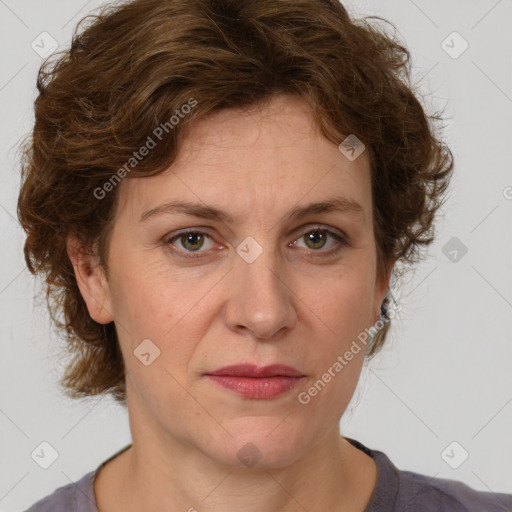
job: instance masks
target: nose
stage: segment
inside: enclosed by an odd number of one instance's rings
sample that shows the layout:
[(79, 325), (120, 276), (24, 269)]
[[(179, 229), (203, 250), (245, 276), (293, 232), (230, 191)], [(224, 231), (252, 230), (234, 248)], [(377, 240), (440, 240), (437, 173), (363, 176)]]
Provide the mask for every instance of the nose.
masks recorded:
[(293, 292), (293, 286), (287, 280), (281, 264), (276, 258), (271, 250), (265, 249), (255, 260), (249, 263), (237, 254), (233, 269), (229, 274), (228, 288), (229, 292), (225, 313), (225, 320), (229, 328), (244, 335), (248, 333), (258, 339), (274, 339), (293, 327), (297, 319), (295, 304), (296, 297)]

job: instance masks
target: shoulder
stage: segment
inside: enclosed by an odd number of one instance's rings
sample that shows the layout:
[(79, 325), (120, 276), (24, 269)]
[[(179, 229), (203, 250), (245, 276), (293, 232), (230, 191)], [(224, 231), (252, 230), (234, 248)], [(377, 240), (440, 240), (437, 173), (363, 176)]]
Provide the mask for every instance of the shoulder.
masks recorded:
[(98, 512), (95, 501), (93, 487), (93, 482), (95, 471), (91, 471), (85, 475), (78, 481), (59, 487), (51, 494), (43, 498), (34, 504), (24, 512)]
[(450, 479), (430, 477), (429, 476), (408, 471), (397, 470), (398, 477), (397, 510), (405, 512), (480, 512), (484, 511), (501, 512), (512, 512), (512, 494), (478, 491), (461, 482)]
[(365, 512), (512, 512), (512, 493), (478, 491), (459, 481), (446, 478), (438, 478), (397, 468), (385, 453), (374, 449), (370, 449), (358, 441), (351, 438), (345, 438), (352, 444), (373, 458), (377, 466), (377, 479), (374, 491)]

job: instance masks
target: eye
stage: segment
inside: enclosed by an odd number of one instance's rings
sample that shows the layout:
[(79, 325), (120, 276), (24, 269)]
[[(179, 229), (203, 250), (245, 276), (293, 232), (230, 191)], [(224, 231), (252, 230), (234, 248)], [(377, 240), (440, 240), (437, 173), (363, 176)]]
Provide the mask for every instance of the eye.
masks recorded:
[[(297, 247), (298, 242), (302, 240), (304, 241), (307, 249), (312, 249), (313, 253), (317, 253), (319, 252), (322, 254), (312, 254), (311, 257), (322, 256), (327, 256), (335, 254), (341, 250), (346, 245), (346, 240), (344, 236), (324, 228), (317, 227), (306, 232), (296, 241), (291, 244), (292, 246)], [(334, 244), (331, 245), (331, 248), (324, 250), (320, 250), (325, 247), (329, 238), (334, 239)]]
[[(309, 252), (308, 257), (318, 257), (334, 255), (340, 251), (347, 244), (344, 236), (327, 229), (319, 227), (316, 227), (304, 233), (300, 237), (288, 246), (302, 248), (297, 244), (304, 239), (306, 252)], [(203, 257), (205, 252), (212, 248), (213, 240), (211, 236), (202, 231), (190, 229), (176, 234), (166, 239), (165, 243), (173, 248), (172, 250), (178, 257), (188, 259)], [(330, 248), (322, 250), (327, 244), (330, 237), (334, 241)], [(206, 250), (200, 250), (205, 248), (205, 243), (209, 239), (210, 245), (206, 244)]]
[[(204, 245), (204, 241), (208, 239), (212, 240), (212, 238), (206, 233), (199, 231), (191, 231), (182, 232), (175, 235), (165, 241), (166, 244), (173, 245), (175, 241), (179, 242), (181, 249), (176, 253), (183, 252), (201, 252), (200, 250)], [(182, 256), (186, 258), (190, 258), (199, 257), (199, 255), (193, 255)]]

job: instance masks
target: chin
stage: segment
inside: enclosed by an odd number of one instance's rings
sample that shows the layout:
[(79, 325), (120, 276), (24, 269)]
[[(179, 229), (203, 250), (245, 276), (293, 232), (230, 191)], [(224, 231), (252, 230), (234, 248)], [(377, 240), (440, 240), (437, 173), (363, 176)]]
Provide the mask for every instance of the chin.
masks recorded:
[(220, 443), (219, 450), (215, 458), (221, 459), (224, 464), (241, 468), (269, 469), (285, 467), (293, 463), (315, 443), (310, 433), (306, 427), (293, 426), (285, 420), (286, 414), (281, 417), (245, 417), (225, 424), (226, 429), (232, 436), (225, 436), (225, 443)]

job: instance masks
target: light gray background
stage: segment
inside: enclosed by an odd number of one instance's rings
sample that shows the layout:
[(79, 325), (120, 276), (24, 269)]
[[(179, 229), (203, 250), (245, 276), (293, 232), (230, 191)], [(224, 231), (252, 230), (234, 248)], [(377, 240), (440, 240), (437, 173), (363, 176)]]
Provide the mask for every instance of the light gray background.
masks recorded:
[[(459, 480), (479, 490), (512, 492), (512, 329), (512, 193), (511, 148), (512, 89), (511, 85), (512, 7), (511, 0), (429, 0), (346, 2), (352, 13), (380, 15), (394, 23), (413, 55), (414, 77), (423, 79), (426, 101), (439, 108), (447, 104), (446, 136), (457, 162), (450, 195), (439, 219), (438, 238), (427, 258), (404, 289), (394, 292), (404, 310), (395, 319), (388, 345), (363, 373), (358, 390), (342, 422), (343, 433), (387, 454), (399, 468)], [(130, 441), (127, 413), (110, 398), (74, 402), (60, 395), (55, 382), (63, 369), (54, 362), (57, 346), (45, 309), (34, 304), (36, 283), (25, 268), (22, 254), (23, 234), (16, 220), (15, 212), (19, 181), (15, 146), (31, 126), (36, 72), (42, 60), (31, 48), (31, 42), (43, 31), (49, 32), (62, 47), (67, 45), (77, 20), (104, 2), (79, 0), (0, 0), (0, 151), (1, 155), (0, 232), (3, 259), (0, 268), (0, 338), (1, 342), (0, 399), (0, 511), (20, 511), (57, 488), (77, 480)], [(59, 458), (45, 471), (32, 460), (31, 452), (44, 440), (56, 448)], [(452, 441), (457, 441), (470, 455), (458, 469), (452, 469), (440, 455)], [(469, 43), (469, 48), (455, 60), (444, 51), (440, 43), (455, 30)], [(454, 236), (468, 248), (468, 253), (453, 263), (442, 250)]]

